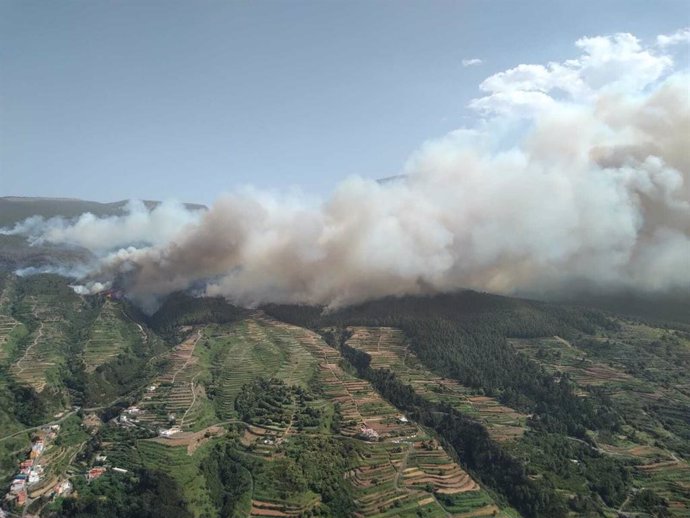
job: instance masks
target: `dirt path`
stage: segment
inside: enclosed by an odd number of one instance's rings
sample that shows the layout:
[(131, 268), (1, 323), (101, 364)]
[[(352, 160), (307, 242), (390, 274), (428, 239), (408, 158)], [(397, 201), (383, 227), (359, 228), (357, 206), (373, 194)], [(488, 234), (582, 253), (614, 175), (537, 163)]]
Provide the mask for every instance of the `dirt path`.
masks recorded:
[(575, 350), (574, 349), (574, 348), (570, 342), (560, 336), (554, 335), (553, 338), (567, 347), (567, 348)]
[(196, 392), (194, 383), (195, 379), (202, 373), (199, 373), (193, 377), (190, 383), (191, 387), (192, 395), (193, 395), (192, 402), (183, 415), (180, 422), (180, 427), (183, 426), (186, 417), (195, 404), (196, 400)]
[[(29, 351), (36, 345), (38, 341), (43, 335), (43, 330), (44, 322), (40, 322), (39, 329), (38, 327), (38, 332), (32, 343), (28, 346), (23, 355), (15, 364), (18, 366), (24, 362)], [(19, 374), (25, 370), (25, 367), (20, 366), (15, 374)]]
[(408, 489), (400, 486), (400, 479), (405, 469), (410, 455), (414, 447), (414, 443), (412, 441), (408, 446), (408, 448), (401, 460), (400, 468), (397, 472), (394, 482), (394, 487), (398, 490), (402, 490), (404, 491)]
[(124, 317), (133, 323), (137, 326), (144, 342), (144, 343), (148, 343), (148, 335), (145, 331), (144, 328), (122, 309), (121, 308), (121, 313), (122, 313)]
[(628, 494), (625, 500), (617, 510), (617, 512), (620, 516), (623, 512), (624, 507), (628, 504), (628, 503), (632, 496), (631, 494)]
[(175, 382), (176, 376), (185, 369), (193, 358), (194, 352), (197, 344), (201, 337), (201, 330), (197, 330), (197, 336), (195, 340), (192, 348), (187, 359), (183, 365), (178, 369), (177, 369), (173, 375), (171, 382), (173, 385)]
[(598, 445), (594, 446), (587, 442), (578, 438), (570, 436), (565, 436), (567, 439), (578, 442), (582, 444), (599, 453), (606, 455), (611, 455), (627, 457), (633, 456), (628, 454), (612, 451), (606, 450), (599, 447)]
[(27, 428), (0, 438), (0, 442), (4, 441), (8, 439), (25, 433), (40, 429), (44, 427), (49, 426), (60, 423), (69, 417), (75, 414), (77, 410), (73, 410), (62, 417), (56, 420), (29, 428)]

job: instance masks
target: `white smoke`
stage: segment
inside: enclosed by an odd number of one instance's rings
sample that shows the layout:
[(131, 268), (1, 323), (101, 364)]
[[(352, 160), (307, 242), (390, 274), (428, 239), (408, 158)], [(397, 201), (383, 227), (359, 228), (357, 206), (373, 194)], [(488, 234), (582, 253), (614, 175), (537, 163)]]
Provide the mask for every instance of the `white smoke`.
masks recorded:
[(0, 229), (0, 234), (11, 235), (27, 235), (31, 244), (39, 245), (44, 243), (65, 244), (83, 247), (99, 255), (114, 250), (134, 244), (141, 246), (163, 246), (170, 242), (183, 227), (198, 223), (202, 210), (197, 209), (187, 210), (183, 204), (176, 201), (166, 201), (149, 210), (143, 202), (134, 199), (126, 205), (124, 214), (100, 218), (91, 213), (84, 213), (75, 220), (58, 217), (48, 219), (38, 216), (31, 217), (17, 224), (12, 229)]
[(319, 204), (264, 193), (240, 192), (221, 197), (207, 213), (189, 212), (181, 206), (166, 205), (150, 212), (134, 206), (126, 217), (101, 219), (85, 215), (76, 222), (31, 220), (12, 230), (37, 242), (65, 242), (87, 247), (102, 258), (93, 281), (121, 277), (129, 294), (143, 301), (181, 289), (195, 288), (242, 303), (289, 302), (341, 305), (379, 296), (447, 291), (464, 287), (503, 293), (559, 291), (581, 282), (601, 287), (655, 290), (690, 287), (690, 153), (690, 75), (673, 63), (687, 50), (687, 28), (645, 45), (630, 34), (583, 38), (576, 43), (580, 57), (546, 65), (522, 65), (489, 77), (479, 86), (484, 95), (469, 104), (482, 116), (475, 128), (464, 128), (425, 143), (407, 162), (404, 179), (383, 183), (352, 177), (338, 186), (330, 199)]
[(76, 293), (80, 295), (91, 295), (99, 293), (105, 291), (111, 287), (111, 283), (107, 282), (103, 283), (90, 281), (85, 284), (80, 284), (70, 285), (70, 288)]

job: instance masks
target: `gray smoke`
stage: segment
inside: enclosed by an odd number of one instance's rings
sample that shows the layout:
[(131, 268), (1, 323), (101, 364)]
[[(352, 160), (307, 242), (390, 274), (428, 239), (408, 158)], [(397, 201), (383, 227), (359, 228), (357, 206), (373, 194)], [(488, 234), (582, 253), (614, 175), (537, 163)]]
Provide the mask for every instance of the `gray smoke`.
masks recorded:
[(165, 204), (151, 211), (136, 205), (124, 216), (100, 219), (85, 215), (77, 222), (33, 220), (6, 232), (23, 233), (36, 242), (62, 242), (86, 247), (101, 258), (87, 279), (91, 283), (118, 280), (130, 296), (145, 303), (173, 291), (192, 288), (248, 305), (264, 302), (316, 303), (338, 306), (380, 296), (440, 292), (466, 287), (500, 293), (556, 293), (582, 283), (615, 289), (630, 288), (654, 291), (690, 287), (690, 75), (673, 62), (687, 53), (688, 29), (643, 44), (631, 34), (584, 38), (575, 43), (582, 53), (578, 58), (545, 65), (522, 65), (489, 77), (479, 86), (484, 95), (469, 105), (482, 115), (477, 127), (461, 129), (423, 144), (408, 161), (400, 179), (384, 183), (353, 177), (340, 184), (329, 199), (321, 203), (251, 191), (223, 195), (207, 212), (190, 212), (180, 205)]

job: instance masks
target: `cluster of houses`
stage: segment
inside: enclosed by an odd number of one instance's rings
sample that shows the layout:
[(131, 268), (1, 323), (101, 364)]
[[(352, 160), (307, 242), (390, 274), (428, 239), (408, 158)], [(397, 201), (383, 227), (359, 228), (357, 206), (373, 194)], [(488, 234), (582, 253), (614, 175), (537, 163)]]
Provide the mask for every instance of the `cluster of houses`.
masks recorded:
[[(27, 458), (20, 462), (19, 471), (15, 476), (6, 495), (5, 500), (19, 507), (23, 506), (27, 503), (29, 487), (43, 480), (44, 469), (39, 462), (47, 444), (55, 438), (60, 429), (59, 424), (49, 426), (43, 427), (36, 437), (32, 441), (31, 448)], [(65, 478), (57, 482), (52, 488), (50, 495), (57, 497), (67, 496), (73, 492), (74, 488), (69, 479)], [(99, 478), (109, 469), (118, 473), (127, 473), (127, 469), (100, 465), (90, 468), (86, 474), (87, 481), (91, 481)], [(106, 456), (100, 455), (96, 457), (96, 461), (102, 463), (108, 460)], [(138, 413), (136, 407), (130, 407), (130, 416)], [(0, 510), (0, 518), (4, 518), (4, 511)]]
[(46, 448), (46, 442), (55, 438), (60, 426), (56, 424), (42, 429), (42, 435), (33, 440), (28, 458), (19, 463), (19, 471), (15, 476), (11, 483), (9, 491), (4, 498), (8, 501), (12, 501), (18, 506), (22, 506), (26, 503), (28, 487), (39, 482), (44, 474), (44, 469), (38, 461)]

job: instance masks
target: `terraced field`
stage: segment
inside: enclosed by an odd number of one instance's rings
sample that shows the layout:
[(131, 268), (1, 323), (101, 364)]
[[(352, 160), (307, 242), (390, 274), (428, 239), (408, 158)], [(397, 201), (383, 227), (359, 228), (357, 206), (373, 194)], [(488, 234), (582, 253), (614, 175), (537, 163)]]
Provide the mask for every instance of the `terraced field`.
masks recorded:
[[(441, 505), (436, 497), (442, 495), (452, 508), (453, 497), (467, 493), (465, 516), (485, 516), (487, 504), (493, 506), (488, 514), (501, 512), (491, 499), (468, 474), (459, 467), (431, 436), (416, 424), (407, 420), (398, 410), (380, 397), (368, 382), (354, 376), (343, 369), (339, 352), (326, 344), (319, 335), (308, 330), (263, 317), (262, 321), (302, 344), (318, 361), (317, 385), (321, 387), (326, 400), (336, 405), (341, 416), (340, 435), (358, 441), (358, 454), (346, 476), (354, 488), (359, 517), (416, 516), (419, 511), (425, 516), (449, 516), (450, 512)], [(434, 444), (431, 450), (424, 449), (423, 444)], [(476, 507), (469, 505), (474, 499)]]
[[(600, 451), (621, 458), (627, 458), (639, 464), (634, 471), (637, 489), (649, 488), (668, 499), (672, 513), (678, 516), (690, 516), (690, 463), (674, 447), (687, 448), (687, 439), (677, 435), (674, 419), (687, 421), (690, 404), (690, 392), (685, 382), (670, 383), (664, 379), (657, 381), (657, 370), (660, 376), (674, 376), (674, 369), (683, 368), (683, 359), (690, 355), (690, 346), (675, 339), (668, 345), (658, 345), (661, 337), (669, 335), (669, 331), (624, 321), (620, 331), (592, 338), (585, 342), (585, 349), (558, 337), (524, 340), (511, 340), (512, 345), (538, 362), (557, 377), (566, 375), (578, 385), (582, 397), (587, 397), (591, 390), (605, 391), (625, 415), (628, 423), (621, 434), (595, 437)], [(633, 376), (631, 372), (631, 357), (626, 353), (635, 354), (632, 358), (639, 358), (644, 346), (649, 352), (649, 363), (644, 366), (645, 372)], [(671, 366), (666, 358), (655, 355), (657, 346), (663, 348), (663, 353), (677, 357), (677, 366)]]
[(432, 401), (447, 402), (460, 411), (481, 421), (495, 440), (503, 442), (517, 439), (522, 436), (525, 430), (526, 416), (501, 404), (493, 398), (481, 395), (453, 380), (437, 376), (426, 368), (409, 348), (404, 335), (400, 330), (388, 327), (350, 327), (352, 334), (347, 343), (351, 346), (369, 354), (372, 368), (386, 368), (392, 370), (403, 381), (413, 386), (417, 393)]
[(0, 365), (10, 358), (16, 347), (16, 342), (27, 334), (25, 326), (10, 316), (0, 314)]
[(196, 430), (204, 427), (216, 420), (202, 385), (198, 383), (197, 379), (203, 372), (198, 364), (199, 360), (194, 353), (202, 334), (202, 330), (196, 330), (183, 342), (175, 347), (169, 355), (169, 361), (164, 371), (154, 379), (152, 385), (156, 389), (148, 392), (138, 406), (143, 412), (137, 415), (137, 419), (142, 423), (155, 428), (160, 427), (167, 427), (173, 423), (186, 430)]
[(83, 354), (86, 372), (91, 373), (99, 366), (116, 358), (118, 354), (136, 344), (141, 338), (139, 331), (134, 324), (127, 319), (120, 308), (111, 301), (106, 300), (92, 324), (88, 339), (85, 344)]
[(237, 417), (234, 407), (234, 401), (242, 386), (258, 377), (277, 378), (290, 385), (306, 386), (313, 375), (316, 363), (313, 357), (292, 337), (269, 325), (261, 319), (247, 319), (232, 325), (220, 326), (209, 326), (205, 329), (203, 342), (209, 350), (203, 354), (208, 355), (209, 368), (213, 375), (214, 399), (218, 416), (222, 419), (227, 419)]
[(14, 281), (13, 277), (0, 279), (0, 364), (5, 363), (12, 355), (15, 351), (18, 339), (23, 338), (28, 331), (22, 324), (11, 316), (12, 310), (11, 306), (14, 292)]
[[(231, 325), (211, 325), (195, 330), (185, 342), (176, 348), (165, 375), (156, 380), (158, 387), (141, 406), (147, 413), (163, 401), (166, 411), (171, 411), (174, 390), (180, 379), (188, 381), (207, 366), (212, 373), (209, 384), (218, 419), (232, 420), (237, 418), (234, 402), (242, 387), (257, 377), (272, 377), (305, 389), (310, 386), (321, 387), (321, 399), (310, 402), (313, 407), (337, 409), (341, 425), (336, 437), (344, 441), (354, 441), (356, 453), (345, 476), (353, 488), (358, 517), (415, 516), (421, 511), (426, 516), (449, 516), (450, 512), (442, 506), (437, 498), (443, 497), (449, 509), (460, 509), (469, 516), (483, 516), (489, 505), (499, 513), (493, 502), (480, 488), (423, 429), (405, 419), (400, 412), (381, 398), (366, 381), (358, 379), (343, 368), (339, 352), (325, 344), (319, 335), (308, 330), (281, 323), (262, 315), (256, 316)], [(251, 423), (241, 426), (239, 441), (246, 449), (244, 455), (265, 466), (260, 472), (281, 458), (281, 445), (296, 433), (293, 422), (297, 405), (294, 401), (275, 414), (292, 415), (268, 424)], [(251, 516), (300, 517), (319, 505), (319, 495), (308, 492), (286, 498), (279, 497), (269, 480), (259, 476), (255, 483), (247, 513)], [(177, 451), (168, 462), (175, 466), (183, 462), (173, 440), (140, 441), (136, 454), (117, 445), (109, 445), (114, 458), (131, 459), (138, 454), (147, 466), (172, 454), (161, 448), (173, 448)], [(322, 435), (325, 429), (318, 427), (298, 433)], [(185, 478), (184, 482), (195, 488), (200, 482)], [(188, 390), (183, 400), (185, 406), (190, 403)], [(456, 505), (459, 497), (465, 502), (463, 508)], [(428, 444), (434, 444), (432, 450), (424, 449)]]
[(196, 516), (214, 516), (215, 510), (207, 491), (205, 481), (199, 470), (199, 464), (209, 453), (211, 443), (204, 444), (190, 456), (186, 447), (165, 445), (152, 440), (139, 440), (136, 445), (136, 452), (142, 465), (146, 466), (151, 469), (162, 470), (167, 472), (178, 481), (184, 492), (184, 496), (189, 503)]
[(469, 475), (461, 470), (458, 465), (451, 460), (441, 446), (434, 440), (430, 439), (426, 441), (415, 441), (410, 449), (407, 464), (407, 468), (403, 470), (404, 483), (411, 487), (421, 487), (431, 484), (437, 493), (451, 495), (465, 492), (478, 490), (479, 486)]
[(50, 381), (55, 378), (55, 373), (65, 361), (63, 354), (69, 339), (69, 325), (65, 318), (65, 310), (76, 313), (79, 309), (78, 304), (74, 303), (63, 302), (63, 306), (56, 306), (51, 298), (38, 295), (29, 295), (22, 300), (18, 314), (18, 319), (25, 321), (34, 321), (39, 323), (27, 339), (28, 344), (11, 367), (11, 373), (19, 382), (30, 386), (40, 393)]
[(249, 517), (300, 517), (304, 516), (319, 505), (320, 501), (315, 494), (311, 498), (299, 503), (290, 503), (282, 501), (275, 501), (264, 499), (255, 498), (251, 500), (251, 508), (249, 513)]

